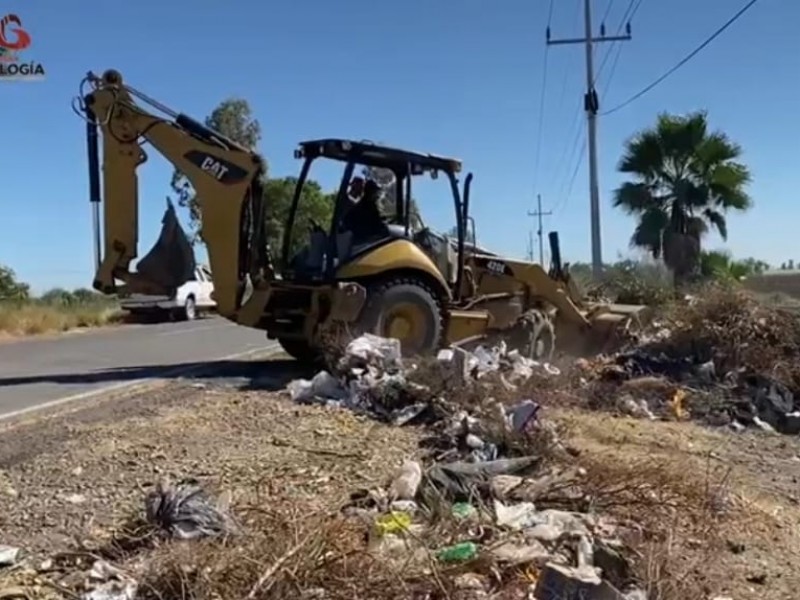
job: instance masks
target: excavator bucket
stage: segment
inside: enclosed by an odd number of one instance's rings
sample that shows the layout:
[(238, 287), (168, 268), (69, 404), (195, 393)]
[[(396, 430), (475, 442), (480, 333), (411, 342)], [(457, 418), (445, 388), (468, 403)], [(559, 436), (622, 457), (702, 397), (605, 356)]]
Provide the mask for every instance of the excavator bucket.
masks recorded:
[(167, 289), (175, 289), (193, 277), (196, 265), (192, 244), (181, 226), (172, 202), (168, 199), (167, 208), (162, 219), (162, 227), (159, 237), (154, 246), (137, 264), (137, 271), (142, 277)]
[(634, 333), (649, 323), (652, 317), (652, 309), (646, 305), (596, 304), (586, 303), (581, 312), (590, 324), (588, 328), (580, 328), (569, 322), (559, 323), (557, 330), (557, 347), (559, 351), (572, 356), (587, 356), (616, 351)]
[(559, 351), (572, 356), (586, 356), (612, 352), (625, 342), (632, 333), (646, 325), (652, 318), (652, 311), (649, 306), (588, 302), (582, 299), (580, 291), (570, 275), (568, 265), (562, 266), (559, 237), (557, 232), (550, 232), (548, 236), (551, 252), (551, 269), (548, 275), (553, 280), (560, 282), (570, 299), (573, 306), (580, 314), (584, 322), (579, 324), (575, 318), (565, 318), (558, 320), (556, 331), (557, 340), (556, 347)]

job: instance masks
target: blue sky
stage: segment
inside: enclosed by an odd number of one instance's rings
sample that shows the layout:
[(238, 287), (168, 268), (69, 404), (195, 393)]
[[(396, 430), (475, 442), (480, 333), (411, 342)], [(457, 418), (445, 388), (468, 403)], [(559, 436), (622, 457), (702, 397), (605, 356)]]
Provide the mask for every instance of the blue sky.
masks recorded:
[[(225, 97), (239, 96), (249, 100), (263, 128), (262, 150), (274, 175), (295, 174), (299, 166), (292, 156), (295, 141), (322, 136), (366, 138), (458, 157), (475, 173), (473, 203), (480, 243), (502, 252), (524, 257), (533, 220), (527, 217), (538, 191), (554, 214), (545, 221), (545, 230), (560, 230), (565, 259), (589, 260), (588, 177), (584, 160), (570, 191), (568, 183), (576, 164), (573, 146), (584, 116), (578, 114), (585, 79), (582, 46), (551, 46), (539, 169), (534, 168), (548, 0), (407, 0), (402, 3), (355, 0), (279, 2), (185, 0), (96, 3), (80, 0), (64, 3), (33, 1), (3, 3), (2, 12), (17, 12), (33, 39), (27, 58), (43, 62), (48, 73), (45, 82), (0, 83), (3, 122), (0, 263), (7, 263), (36, 288), (90, 285), (92, 277), (92, 252), (83, 123), (69, 108), (84, 72), (118, 68), (132, 85), (172, 107), (202, 120)], [(796, 184), (800, 152), (800, 39), (796, 34), (800, 4), (792, 0), (763, 0), (698, 56), (653, 91), (622, 110), (599, 120), (599, 153), (604, 259), (627, 253), (633, 222), (610, 207), (611, 191), (621, 180), (614, 170), (625, 138), (653, 122), (658, 112), (708, 109), (711, 123), (741, 143), (754, 177), (751, 191), (756, 207), (744, 216), (731, 216), (728, 248), (737, 255), (755, 256), (774, 263), (800, 257)], [(611, 59), (599, 78), (598, 89), (605, 110), (629, 97), (669, 68), (741, 7), (743, 0), (644, 0), (633, 22), (633, 41), (624, 43), (611, 81)], [(140, 173), (140, 257), (155, 240), (172, 169), (154, 151)], [(556, 0), (552, 24), (553, 37), (576, 36), (583, 32), (578, 0)], [(444, 191), (428, 186), (420, 200), (428, 221), (444, 229), (453, 223), (452, 208)], [(613, 32), (630, 0), (613, 0), (607, 25)], [(594, 0), (596, 20), (606, 12), (609, 0)], [(597, 47), (597, 61), (602, 61), (606, 47)], [(713, 236), (710, 247), (724, 247)]]

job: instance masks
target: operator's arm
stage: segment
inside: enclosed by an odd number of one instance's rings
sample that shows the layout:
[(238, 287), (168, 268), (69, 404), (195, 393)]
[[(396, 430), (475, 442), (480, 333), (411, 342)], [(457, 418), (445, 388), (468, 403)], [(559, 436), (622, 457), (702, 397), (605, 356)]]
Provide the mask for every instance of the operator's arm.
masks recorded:
[[(187, 117), (173, 112), (124, 84), (118, 72), (108, 71), (100, 78), (90, 74), (89, 79), (94, 89), (84, 97), (89, 126), (87, 130), (92, 202), (100, 203), (97, 145), (97, 128), (102, 134), (103, 230), (104, 238), (102, 257), (96, 273), (94, 287), (108, 294), (116, 290), (115, 279), (123, 280), (131, 292), (163, 293), (163, 285), (148, 279), (147, 273), (130, 273), (130, 263), (137, 255), (138, 229), (138, 178), (136, 169), (148, 159), (140, 144), (146, 140), (181, 172), (186, 176), (195, 191), (201, 214), (201, 228), (215, 282), (215, 298), (222, 314), (233, 314), (240, 303), (244, 276), (269, 268), (263, 236), (263, 220), (259, 215), (262, 199), (260, 179), (264, 163), (258, 155)], [(134, 101), (133, 96), (167, 114), (168, 118), (151, 114)]]

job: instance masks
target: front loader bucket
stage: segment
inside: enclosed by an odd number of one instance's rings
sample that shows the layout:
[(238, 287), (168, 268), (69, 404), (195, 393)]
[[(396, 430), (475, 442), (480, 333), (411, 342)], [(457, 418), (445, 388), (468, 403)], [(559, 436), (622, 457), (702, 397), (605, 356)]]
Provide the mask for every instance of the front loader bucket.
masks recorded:
[(137, 272), (145, 279), (168, 289), (174, 289), (194, 277), (196, 263), (192, 245), (188, 237), (181, 226), (171, 201), (167, 199), (167, 208), (162, 219), (162, 227), (159, 237), (154, 246), (137, 264)]
[(600, 304), (588, 304), (582, 312), (591, 326), (582, 328), (570, 323), (558, 323), (556, 331), (557, 338), (556, 347), (558, 351), (572, 356), (583, 357), (616, 351), (628, 338), (631, 334), (645, 326), (652, 317), (652, 310), (646, 305)]

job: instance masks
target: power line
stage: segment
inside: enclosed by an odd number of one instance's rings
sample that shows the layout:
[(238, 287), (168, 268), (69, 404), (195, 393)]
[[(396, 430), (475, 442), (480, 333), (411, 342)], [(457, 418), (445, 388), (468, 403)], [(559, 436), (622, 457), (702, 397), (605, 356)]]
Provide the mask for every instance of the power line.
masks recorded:
[(638, 0), (636, 5), (633, 10), (630, 14), (628, 18), (629, 21), (632, 21), (639, 9), (643, 2), (643, 0)]
[[(616, 35), (619, 35), (622, 31), (626, 23), (630, 22), (636, 0), (631, 0), (623, 14), (616, 31)], [(618, 45), (616, 42), (612, 42), (606, 49), (606, 51), (597, 70), (594, 83), (596, 84), (602, 74), (603, 71), (614, 48)], [(641, 0), (639, 0), (639, 4), (641, 4)]]
[[(567, 187), (566, 192), (563, 197), (567, 200), (570, 196), (579, 171), (586, 156), (586, 153), (580, 152), (572, 174), (570, 178), (569, 183)], [(583, 131), (578, 147), (582, 146), (586, 140), (586, 135)]]
[[(610, 73), (606, 82), (604, 91), (601, 94), (601, 104), (603, 103), (608, 92), (616, 70), (624, 46), (620, 44), (617, 44), (616, 53), (612, 60)], [(642, 4), (644, 0), (638, 0), (632, 11), (625, 16), (624, 15), (617, 32), (622, 32), (623, 24), (627, 18), (627, 23), (630, 23), (635, 16)], [(614, 43), (606, 54), (606, 58), (611, 55), (614, 45)], [(629, 7), (633, 5), (633, 0)]]
[[(556, 168), (552, 172), (552, 176), (550, 180), (551, 187), (555, 188), (560, 178), (563, 165), (570, 147), (569, 140), (573, 136), (570, 134), (564, 136), (564, 142)], [(561, 91), (557, 106), (563, 106), (566, 98), (566, 92), (568, 79), (571, 72), (571, 68), (564, 68), (563, 73)], [(582, 111), (583, 103), (581, 98), (574, 111), (572, 124), (567, 128), (567, 132), (572, 132), (579, 125), (579, 121)], [(580, 23), (581, 7), (581, 0), (576, 0), (573, 19), (577, 27)]]
[(605, 88), (601, 94), (601, 105), (605, 98), (606, 94), (607, 94), (614, 76), (624, 46), (620, 44), (617, 49), (617, 51), (611, 64), (611, 69), (609, 73), (608, 79), (606, 82)]
[[(560, 213), (566, 206), (569, 201), (572, 188), (578, 171), (585, 157), (584, 153), (580, 150), (585, 146), (586, 138), (586, 132), (580, 126), (580, 121), (577, 121), (578, 127), (575, 131), (574, 139), (572, 145), (572, 151), (569, 155), (568, 160), (564, 163), (566, 167), (564, 174), (565, 176), (559, 189), (559, 199), (552, 211)], [(575, 166), (570, 172), (570, 166), (575, 162)]]
[(744, 6), (732, 17), (701, 44), (660, 77), (624, 102), (601, 114), (603, 116), (614, 113), (632, 103), (657, 86), (698, 54), (759, 1), (757, 0), (751, 0)]
[(605, 23), (615, 2), (615, 0), (609, 0), (608, 4), (607, 5), (606, 10), (600, 22), (603, 24)]
[[(545, 45), (543, 64), (543, 69), (539, 108), (537, 135), (537, 140), (534, 158), (534, 188), (539, 187), (538, 175), (540, 159), (541, 146), (543, 135), (543, 126), (544, 108), (546, 93), (548, 66), (549, 45)], [(554, 0), (550, 0), (548, 12), (547, 32), (548, 38), (552, 20), (554, 5)]]
[(564, 143), (557, 162), (557, 167), (553, 170), (552, 187), (555, 188), (560, 184), (562, 189), (568, 173), (568, 166), (572, 161), (575, 152), (575, 148), (580, 134), (581, 116), (583, 103), (579, 102), (574, 112), (572, 121), (563, 138), (565, 143)]
[[(566, 68), (562, 70), (564, 72), (562, 80), (561, 92), (557, 106), (561, 106), (565, 98), (567, 82), (570, 73), (570, 69)], [(580, 22), (580, 9), (581, 5), (580, 0), (577, 0), (575, 4), (575, 10), (573, 20), (576, 24), (577, 27)], [(577, 110), (580, 114), (581, 106), (580, 104)]]

